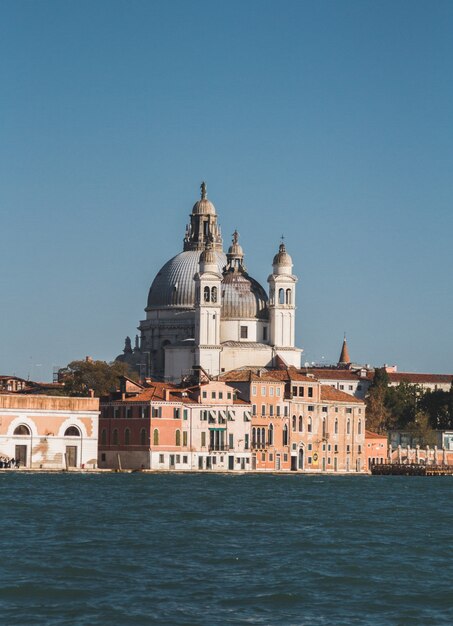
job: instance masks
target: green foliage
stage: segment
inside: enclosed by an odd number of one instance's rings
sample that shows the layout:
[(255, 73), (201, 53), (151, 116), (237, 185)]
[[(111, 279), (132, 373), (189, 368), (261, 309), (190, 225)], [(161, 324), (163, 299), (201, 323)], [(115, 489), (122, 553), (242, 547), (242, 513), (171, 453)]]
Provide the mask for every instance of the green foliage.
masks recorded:
[(120, 377), (125, 376), (137, 380), (136, 374), (131, 372), (126, 363), (116, 361), (110, 364), (103, 361), (83, 360), (70, 362), (63, 374), (65, 393), (71, 396), (89, 396), (92, 389), (95, 396), (100, 397), (118, 389)]
[(373, 381), (370, 387), (366, 402), (367, 406), (366, 411), (366, 425), (368, 429), (378, 433), (382, 433), (389, 429), (390, 425), (390, 413), (386, 405), (386, 400), (389, 380), (388, 375), (384, 368), (376, 368)]
[(430, 423), (432, 428), (444, 430), (453, 428), (453, 390), (452, 386), (448, 392), (440, 390), (431, 391), (426, 392), (420, 399), (419, 404), (420, 408), (429, 416)]
[(367, 406), (367, 428), (380, 433), (390, 430), (407, 430), (411, 432), (426, 445), (430, 445), (436, 443), (433, 430), (440, 430), (453, 429), (453, 384), (448, 392), (439, 390), (424, 392), (421, 386), (403, 382), (395, 387), (389, 385), (389, 378), (383, 367), (375, 370), (375, 374), (366, 400)]

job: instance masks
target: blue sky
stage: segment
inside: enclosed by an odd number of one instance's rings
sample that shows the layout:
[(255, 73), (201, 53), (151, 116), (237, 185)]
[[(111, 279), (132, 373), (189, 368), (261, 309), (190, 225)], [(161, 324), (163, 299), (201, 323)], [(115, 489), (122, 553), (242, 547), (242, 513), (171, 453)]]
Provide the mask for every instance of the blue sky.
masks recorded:
[(0, 91), (1, 333), (0, 372), (49, 380), (53, 367), (87, 355), (111, 361), (122, 349), (125, 335), (134, 335), (145, 306), (149, 285), (162, 264), (181, 249), (185, 225), (203, 178), (217, 208), (225, 239), (238, 228), (249, 273), (265, 284), (282, 232), (299, 276), (297, 338), (307, 361), (337, 360), (345, 330), (353, 360), (370, 364), (397, 363), (401, 370), (453, 372), (452, 209), (453, 3), (446, 1), (230, 1), (0, 1)]

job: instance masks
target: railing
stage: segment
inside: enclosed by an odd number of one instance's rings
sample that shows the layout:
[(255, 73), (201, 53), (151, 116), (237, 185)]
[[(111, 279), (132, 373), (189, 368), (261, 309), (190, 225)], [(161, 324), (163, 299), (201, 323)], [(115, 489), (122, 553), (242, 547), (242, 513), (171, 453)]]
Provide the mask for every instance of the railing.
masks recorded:
[(229, 450), (233, 450), (233, 448), (229, 448), (229, 446), (227, 445), (216, 445), (212, 446), (208, 446), (210, 447), (208, 448), (209, 452), (224, 452)]

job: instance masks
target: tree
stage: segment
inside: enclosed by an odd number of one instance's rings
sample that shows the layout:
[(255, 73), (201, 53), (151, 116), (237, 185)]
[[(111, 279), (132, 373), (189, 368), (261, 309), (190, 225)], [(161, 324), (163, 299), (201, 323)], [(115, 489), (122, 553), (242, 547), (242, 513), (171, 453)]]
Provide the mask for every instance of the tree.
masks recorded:
[(430, 391), (426, 392), (420, 400), (420, 408), (428, 414), (430, 422), (432, 428), (444, 430), (453, 428), (453, 390), (452, 386), (448, 392), (441, 390)]
[(115, 361), (110, 364), (103, 361), (96, 361), (89, 359), (70, 362), (66, 369), (62, 373), (62, 378), (64, 383), (65, 393), (71, 396), (89, 396), (91, 389), (96, 397), (106, 395), (110, 392), (115, 391), (118, 387), (120, 377), (125, 376), (137, 380), (137, 375), (131, 371), (126, 363)]
[(373, 381), (370, 387), (366, 400), (366, 424), (368, 429), (379, 433), (383, 433), (388, 429), (390, 414), (386, 406), (386, 401), (389, 379), (388, 375), (385, 368), (377, 368), (374, 374)]

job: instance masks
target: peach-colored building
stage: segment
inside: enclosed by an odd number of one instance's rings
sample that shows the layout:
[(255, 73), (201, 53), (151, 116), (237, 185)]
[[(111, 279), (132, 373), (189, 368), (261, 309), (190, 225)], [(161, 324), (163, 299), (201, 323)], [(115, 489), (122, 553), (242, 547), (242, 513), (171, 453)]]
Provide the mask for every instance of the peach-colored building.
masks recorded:
[(15, 394), (0, 394), (0, 456), (10, 459), (19, 460), (20, 466), (28, 468), (59, 469), (74, 467), (94, 468), (97, 463), (99, 400), (95, 398), (79, 398), (38, 395), (40, 396)]
[[(240, 390), (242, 397), (252, 402), (252, 450), (252, 468), (275, 471), (284, 470), (315, 472), (366, 472), (365, 449), (365, 405), (363, 401), (328, 385), (323, 385), (313, 376), (303, 374), (295, 368), (276, 370), (256, 369), (252, 370), (242, 369), (227, 373), (222, 378)], [(256, 432), (254, 439), (253, 428)]]
[(124, 394), (120, 400), (110, 399), (101, 403), (101, 415), (99, 429), (99, 466), (109, 468), (152, 469), (157, 470), (250, 470), (250, 432), (251, 410), (250, 404), (237, 398), (235, 390), (221, 381), (211, 381), (188, 387), (180, 387), (167, 383), (148, 382), (149, 386), (133, 394)]
[(369, 471), (372, 464), (383, 464), (387, 462), (388, 458), (388, 442), (387, 435), (383, 435), (366, 430), (365, 435), (366, 459), (366, 466)]

